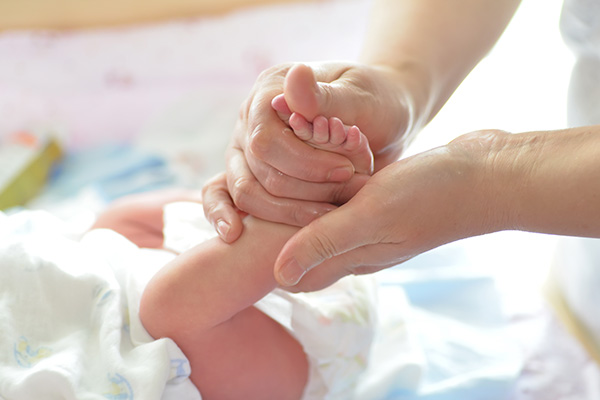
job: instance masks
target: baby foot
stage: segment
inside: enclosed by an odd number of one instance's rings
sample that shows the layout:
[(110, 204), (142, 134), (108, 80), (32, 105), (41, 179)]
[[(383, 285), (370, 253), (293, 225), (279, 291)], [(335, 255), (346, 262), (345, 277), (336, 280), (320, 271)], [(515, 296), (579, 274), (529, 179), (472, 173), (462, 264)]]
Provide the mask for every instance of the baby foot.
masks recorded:
[(287, 124), (292, 113), (285, 99), (284, 94), (280, 94), (273, 98), (271, 102), (271, 106), (276, 112), (278, 116), (281, 120)]
[(311, 124), (303, 116), (297, 113), (291, 113), (287, 122), (297, 137), (305, 142), (315, 148), (340, 154), (348, 158), (354, 166), (356, 173), (372, 175), (373, 171), (373, 155), (366, 137), (357, 126), (346, 126), (338, 117), (327, 118), (321, 115), (316, 117)]
[(338, 153), (347, 157), (354, 164), (356, 172), (371, 175), (373, 172), (373, 155), (369, 145), (368, 140), (358, 127), (344, 125), (340, 119), (335, 117), (328, 119), (323, 116), (317, 116), (311, 125), (303, 116), (297, 113), (293, 113), (288, 106), (283, 94), (275, 97), (271, 102), (272, 107), (277, 113), (280, 119), (290, 126), (298, 137), (312, 146), (321, 149)]

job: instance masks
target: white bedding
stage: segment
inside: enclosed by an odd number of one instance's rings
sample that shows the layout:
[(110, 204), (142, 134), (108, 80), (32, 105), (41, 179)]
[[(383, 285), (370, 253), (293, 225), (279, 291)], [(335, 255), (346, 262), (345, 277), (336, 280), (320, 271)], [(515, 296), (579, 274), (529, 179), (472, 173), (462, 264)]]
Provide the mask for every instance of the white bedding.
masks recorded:
[[(9, 216), (0, 213), (0, 377), (0, 398), (7, 400), (70, 399), (175, 400), (197, 400), (201, 397), (188, 378), (189, 365), (185, 357), (173, 342), (167, 339), (152, 340), (141, 324), (138, 315), (141, 294), (150, 277), (174, 255), (168, 252), (138, 248), (122, 236), (108, 230), (95, 230), (84, 234), (44, 211), (20, 211)], [(456, 278), (454, 265), (466, 265), (460, 247), (449, 247), (413, 261), (403, 268), (389, 270), (379, 276), (376, 333), (366, 372), (358, 383), (356, 399), (365, 400), (428, 398), (442, 395), (486, 393), (489, 399), (503, 399), (518, 373), (522, 360), (517, 347), (506, 335), (502, 313), (490, 313), (499, 300), (491, 281), (485, 274)], [(483, 303), (482, 314), (467, 309), (462, 315), (453, 314), (475, 298)], [(418, 309), (409, 305), (404, 287), (422, 308)], [(446, 292), (458, 287), (461, 295), (449, 297)], [(179, 222), (177, 232), (187, 237), (189, 233)], [(439, 264), (439, 259), (450, 260), (455, 264)], [(167, 236), (180, 240), (171, 232), (166, 232)], [(184, 216), (193, 215), (183, 209)], [(177, 225), (168, 223), (171, 230)]]
[[(41, 211), (21, 211), (9, 216), (0, 213), (0, 354), (0, 398), (8, 400), (70, 399), (175, 400), (199, 400), (200, 395), (189, 379), (190, 366), (185, 356), (170, 339), (153, 340), (143, 328), (138, 315), (140, 298), (144, 287), (154, 273), (173, 257), (173, 253), (139, 248), (120, 235), (109, 230), (96, 230), (81, 234), (51, 214)], [(394, 310), (377, 324), (375, 345), (368, 363), (368, 374), (359, 384), (357, 399), (378, 399), (395, 390), (415, 391), (422, 377), (423, 357), (409, 322), (410, 309), (400, 287), (396, 289), (379, 304)], [(195, 242), (210, 238), (196, 227), (193, 232), (185, 229), (185, 224), (167, 222), (165, 233), (171, 245), (194, 238)], [(289, 320), (292, 315), (283, 314), (269, 301), (263, 301), (260, 308), (276, 314), (283, 321)], [(166, 215), (201, 216), (201, 208), (197, 204), (191, 215), (186, 207)], [(316, 330), (309, 341), (314, 349), (320, 347)], [(347, 395), (327, 398), (347, 400)], [(392, 363), (389, 359), (390, 350), (396, 355)]]
[(154, 341), (143, 328), (138, 317), (138, 306), (142, 288), (155, 269), (172, 257), (169, 253), (139, 249), (118, 234), (105, 230), (93, 231), (80, 239), (58, 220), (43, 212), (22, 212), (9, 217), (0, 214), (0, 339), (0, 396), (7, 400), (74, 399), (120, 399), (124, 400), (199, 399), (197, 391), (188, 378), (190, 364), (171, 340), (163, 339)]
[[(223, 150), (241, 103), (259, 71), (273, 64), (289, 60), (355, 59), (364, 29), (369, 0), (333, 0), (260, 8), (215, 18), (203, 18), (137, 27), (61, 33), (35, 32), (11, 32), (0, 34), (0, 137), (15, 131), (51, 127), (63, 133), (65, 147), (76, 150), (117, 140), (156, 150), (171, 162), (183, 182), (197, 185), (223, 167)], [(385, 313), (391, 332), (398, 322), (395, 308), (408, 287), (410, 307), (415, 309), (413, 322), (423, 357), (424, 368), (412, 370), (421, 380), (417, 392), (376, 392), (378, 381), (399, 381), (395, 363), (403, 362), (389, 346), (395, 342), (383, 332), (379, 338), (382, 362), (372, 364), (371, 384), (362, 391), (377, 399), (444, 399), (469, 398), (537, 400), (575, 395), (582, 399), (596, 399), (600, 370), (548, 312), (537, 291), (553, 243), (524, 234), (502, 233), (450, 246), (451, 252), (441, 248), (414, 260), (403, 268), (381, 274), (383, 298), (390, 298)], [(505, 36), (469, 77), (409, 151), (415, 153), (471, 130), (491, 127), (517, 131), (558, 128), (564, 126), (564, 102), (570, 68), (570, 53), (563, 47), (557, 26), (561, 0), (525, 0)], [(87, 354), (89, 341), (77, 340), (80, 351), (52, 353), (50, 343), (35, 343), (35, 336), (12, 327), (10, 322), (0, 333), (0, 355), (20, 377), (34, 370), (18, 366), (17, 360), (47, 356), (33, 366), (53, 365), (56, 354), (74, 354), (87, 361), (82, 366), (97, 365), (108, 370), (96, 376), (98, 385), (106, 385), (112, 375), (106, 398), (127, 398), (127, 385), (114, 374), (139, 353), (126, 346), (97, 358)], [(92, 262), (70, 263), (74, 277), (51, 268), (47, 271), (70, 284), (89, 285), (105, 280), (108, 288), (129, 280), (121, 264), (108, 261), (104, 252)], [(34, 302), (43, 299), (47, 307), (29, 322), (63, 319), (50, 311), (50, 304), (61, 305), (67, 298), (54, 296), (55, 289), (40, 293), (30, 290), (37, 281), (13, 283), (2, 275), (2, 308), (11, 297)], [(81, 213), (99, 198), (96, 182), (86, 182), (83, 195), (72, 184), (67, 206), (62, 205), (60, 214), (81, 222)], [(72, 243), (25, 221), (14, 235), (24, 235), (32, 229), (45, 245), (27, 245), (32, 254), (43, 255), (49, 248), (72, 249)], [(91, 323), (88, 314), (85, 324), (73, 324), (68, 332), (84, 327), (103, 327), (115, 335), (99, 343), (106, 346), (130, 342), (133, 333), (116, 340), (124, 310), (115, 303), (111, 305), (117, 313), (110, 325)], [(159, 371), (172, 371), (168, 355), (172, 347), (163, 342), (139, 347), (163, 356), (151, 360)], [(185, 383), (162, 376), (166, 399), (186, 399)], [(15, 245), (19, 236), (7, 241), (7, 220), (0, 217), (0, 248), (23, 253), (24, 244)], [(488, 302), (498, 301), (505, 316), (493, 314), (501, 329), (490, 333), (481, 321), (490, 319)], [(118, 176), (102, 176), (103, 181), (131, 189), (131, 182)], [(2, 310), (0, 322), (29, 317)], [(127, 249), (134, 251), (114, 236), (89, 238), (88, 246), (110, 237)], [(94, 172), (118, 164), (109, 157), (104, 164), (90, 166)], [(1, 389), (21, 382), (1, 375)], [(94, 303), (88, 298), (87, 304), (67, 304), (66, 311), (77, 306), (90, 308)], [(74, 382), (55, 372), (62, 386)], [(77, 271), (90, 267), (94, 272), (84, 278)], [(496, 347), (488, 345), (490, 336), (503, 344)], [(432, 270), (423, 270), (441, 260), (445, 263)], [(517, 389), (510, 397), (505, 393), (513, 383)], [(58, 230), (75, 239), (67, 226)], [(56, 204), (41, 200), (43, 208), (52, 208)], [(500, 294), (491, 291), (492, 282), (498, 283)], [(215, 50), (215, 36), (225, 43)], [(10, 279), (19, 277), (20, 272), (11, 270)], [(74, 169), (82, 172), (86, 166), (78, 164)], [(121, 302), (128, 291), (120, 290)], [(36, 384), (26, 390), (41, 390)], [(85, 337), (99, 339), (96, 333)], [(56, 390), (67, 390), (57, 384)]]

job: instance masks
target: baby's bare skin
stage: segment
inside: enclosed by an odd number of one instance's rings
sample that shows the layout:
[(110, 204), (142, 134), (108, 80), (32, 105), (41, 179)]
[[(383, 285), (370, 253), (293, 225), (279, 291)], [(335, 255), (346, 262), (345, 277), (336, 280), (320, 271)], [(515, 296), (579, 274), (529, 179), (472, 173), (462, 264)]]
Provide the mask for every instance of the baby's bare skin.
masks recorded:
[(371, 175), (373, 172), (373, 156), (366, 137), (357, 126), (346, 126), (338, 117), (327, 118), (323, 116), (317, 116), (311, 124), (302, 116), (297, 113), (292, 113), (289, 119), (290, 126), (298, 137), (314, 148), (337, 153), (345, 156), (353, 163), (356, 173)]
[(281, 119), (289, 125), (297, 137), (314, 148), (333, 152), (347, 157), (352, 163), (356, 172), (361, 174), (372, 175), (374, 166), (374, 158), (367, 138), (356, 125), (349, 126), (344, 124), (341, 119), (334, 117), (328, 118), (318, 113), (318, 101), (313, 89), (314, 83), (314, 76), (309, 68), (292, 68), (285, 79), (284, 88), (284, 94), (277, 96), (272, 100), (271, 105)]
[[(191, 378), (204, 398), (255, 398), (300, 399), (308, 378), (308, 361), (299, 342), (279, 324), (255, 308), (253, 304), (278, 286), (273, 275), (273, 265), (284, 244), (300, 228), (247, 216), (243, 219), (244, 233), (235, 243), (227, 244), (219, 238), (211, 239), (180, 255), (162, 269), (150, 282), (144, 293), (140, 309), (140, 316), (146, 329), (155, 338), (168, 337), (174, 340), (189, 359), (192, 369)], [(318, 116), (310, 123), (301, 114), (288, 112), (285, 98), (272, 101), (274, 107), (298, 137), (311, 147), (342, 155), (352, 162), (357, 173), (368, 175), (373, 173), (373, 156), (366, 138), (356, 126), (346, 126), (339, 118)]]

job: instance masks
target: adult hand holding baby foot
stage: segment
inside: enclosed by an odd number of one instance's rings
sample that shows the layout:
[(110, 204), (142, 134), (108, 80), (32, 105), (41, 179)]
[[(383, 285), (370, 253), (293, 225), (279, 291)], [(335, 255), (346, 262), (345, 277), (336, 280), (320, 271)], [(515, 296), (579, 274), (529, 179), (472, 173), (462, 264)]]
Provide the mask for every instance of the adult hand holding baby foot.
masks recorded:
[(346, 124), (359, 126), (365, 134), (373, 152), (375, 170), (397, 159), (403, 148), (405, 135), (411, 120), (408, 104), (392, 72), (380, 68), (347, 63), (320, 63), (310, 67), (301, 64), (277, 66), (266, 71), (259, 77), (253, 91), (242, 108), (232, 141), (227, 151), (227, 173), (218, 176), (206, 184), (203, 190), (204, 206), (207, 217), (218, 229), (221, 237), (228, 242), (236, 240), (243, 229), (236, 208), (263, 219), (299, 226), (303, 226), (351, 198), (365, 183), (367, 176), (353, 173), (361, 171), (344, 154), (315, 148), (314, 143), (308, 143), (290, 129), (289, 118), (297, 122), (301, 118), (311, 125), (318, 116), (327, 120), (337, 116)]
[(499, 153), (509, 135), (500, 131), (484, 131), (465, 135), (447, 145), (395, 162), (375, 174), (353, 198), (337, 209), (317, 219), (296, 233), (284, 246), (275, 264), (275, 277), (282, 286), (290, 286), (290, 291), (311, 291), (321, 289), (349, 274), (367, 274), (398, 264), (435, 247), (460, 239), (506, 228), (510, 220), (496, 212), (507, 208), (495, 205), (504, 199), (496, 195), (495, 185), (502, 185), (503, 181), (489, 178), (496, 169), (495, 163), (500, 157), (491, 156)]
[[(456, 215), (442, 213), (453, 210), (453, 202), (433, 201), (432, 193), (458, 194), (443, 186), (435, 191), (430, 186), (437, 178), (426, 174), (445, 171), (436, 167), (453, 161), (445, 154), (430, 158), (431, 152), (383, 168), (398, 159), (406, 145), (421, 128), (432, 119), (468, 73), (491, 48), (516, 10), (519, 0), (449, 0), (444, 2), (425, 0), (403, 1), (375, 0), (371, 15), (371, 21), (360, 59), (362, 64), (328, 62), (301, 66), (283, 65), (267, 70), (261, 75), (241, 112), (227, 156), (227, 173), (219, 176), (203, 188), (205, 213), (227, 243), (235, 241), (242, 232), (242, 224), (235, 207), (263, 219), (299, 226), (313, 222), (302, 230), (284, 247), (275, 267), (280, 284), (291, 285), (306, 271), (327, 258), (325, 265), (310, 272), (301, 282), (304, 290), (323, 286), (346, 274), (376, 270), (413, 256), (419, 252), (466, 233), (452, 230), (442, 223), (442, 230), (428, 218), (429, 224), (418, 223), (407, 207), (416, 207), (417, 215), (429, 215), (426, 206), (436, 206), (430, 211), (448, 225)], [(317, 151), (303, 136), (303, 122), (314, 126), (319, 115), (330, 120), (336, 116), (346, 124), (358, 126), (365, 134), (374, 156), (374, 176), (365, 183), (365, 175), (355, 174), (349, 159), (340, 152)], [(428, 167), (416, 172), (414, 164)], [(295, 273), (286, 267), (300, 266)], [(344, 204), (336, 210), (335, 203)]]

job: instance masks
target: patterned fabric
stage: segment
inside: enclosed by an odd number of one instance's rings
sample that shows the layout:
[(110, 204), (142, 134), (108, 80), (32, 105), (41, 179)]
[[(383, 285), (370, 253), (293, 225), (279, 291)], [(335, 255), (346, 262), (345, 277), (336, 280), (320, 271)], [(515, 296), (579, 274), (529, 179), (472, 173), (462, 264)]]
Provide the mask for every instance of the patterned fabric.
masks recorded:
[(154, 341), (143, 328), (138, 317), (139, 298), (146, 281), (171, 255), (155, 252), (150, 255), (112, 231), (92, 231), (81, 239), (70, 233), (60, 221), (43, 212), (21, 212), (8, 217), (0, 213), (0, 361), (0, 399), (13, 400), (65, 399), (160, 400), (168, 386), (180, 386), (183, 394), (178, 399), (198, 399), (199, 395), (187, 378), (190, 370), (187, 360), (172, 341), (163, 339)]

